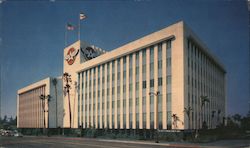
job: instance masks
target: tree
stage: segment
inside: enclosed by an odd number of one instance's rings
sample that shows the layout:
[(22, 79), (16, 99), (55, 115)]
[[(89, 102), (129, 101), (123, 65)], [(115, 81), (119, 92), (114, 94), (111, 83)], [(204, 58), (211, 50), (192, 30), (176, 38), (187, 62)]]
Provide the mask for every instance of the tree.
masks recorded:
[(214, 119), (216, 111), (214, 109), (212, 112), (211, 118), (212, 116), (212, 129), (213, 127)]
[(236, 114), (231, 117), (236, 121), (240, 122), (242, 117), (240, 116), (242, 115)]
[[(209, 96), (200, 96), (201, 102), (201, 111), (203, 112), (202, 116), (202, 120), (203, 120), (204, 116), (204, 113), (205, 103), (209, 103), (210, 101), (208, 97)], [(206, 118), (205, 120), (201, 122), (204, 122), (205, 121), (206, 124)]]
[(217, 111), (217, 126), (219, 126), (220, 115), (221, 111), (219, 108)]
[(55, 89), (55, 93), (56, 103), (56, 127), (58, 127), (58, 114), (57, 111), (58, 113), (57, 104), (58, 104), (57, 101), (58, 96), (57, 95), (57, 80), (58, 79), (54, 78), (52, 79), (52, 83)]
[(5, 123), (7, 122), (7, 115), (5, 115), (3, 121), (2, 119), (3, 123)]
[(227, 129), (233, 129), (237, 127), (237, 124), (233, 121), (231, 117), (227, 117)]
[[(178, 127), (178, 122), (181, 121), (177, 115), (178, 114), (174, 114), (172, 115), (173, 121), (173, 125), (176, 130)], [(183, 122), (182, 123), (183, 125)]]
[(250, 130), (250, 118), (248, 115), (247, 117), (243, 117), (241, 120), (241, 128), (245, 130)]
[(190, 114), (192, 110), (192, 109), (190, 106), (186, 108), (185, 106), (184, 111), (185, 112), (188, 118), (188, 129), (190, 129)]
[(69, 113), (69, 117), (70, 121), (69, 119), (70, 125), (70, 129), (71, 127), (71, 122), (72, 124), (71, 119), (71, 112), (70, 97), (70, 89), (71, 87), (69, 83), (71, 83), (72, 82), (71, 77), (71, 75), (66, 72), (63, 74), (63, 75), (65, 82), (65, 84), (64, 89), (66, 93), (64, 93), (68, 95), (68, 99)]

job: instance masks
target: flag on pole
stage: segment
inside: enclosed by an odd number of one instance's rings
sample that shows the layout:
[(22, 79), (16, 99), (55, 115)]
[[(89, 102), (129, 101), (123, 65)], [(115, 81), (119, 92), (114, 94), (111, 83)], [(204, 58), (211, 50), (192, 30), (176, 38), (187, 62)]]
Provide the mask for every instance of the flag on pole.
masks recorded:
[(74, 26), (68, 23), (67, 26), (67, 30), (74, 30), (76, 28)]
[(86, 18), (86, 15), (84, 13), (80, 13), (80, 20), (82, 20)]

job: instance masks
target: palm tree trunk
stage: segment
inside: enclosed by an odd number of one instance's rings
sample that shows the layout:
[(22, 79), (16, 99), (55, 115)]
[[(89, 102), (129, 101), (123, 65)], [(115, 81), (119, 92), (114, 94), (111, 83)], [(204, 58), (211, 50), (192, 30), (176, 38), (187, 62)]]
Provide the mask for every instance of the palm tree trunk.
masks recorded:
[(190, 116), (188, 116), (188, 129), (190, 129)]
[(57, 86), (55, 84), (55, 90), (56, 104), (56, 129), (58, 126), (58, 113), (57, 102), (58, 104), (57, 97), (58, 99), (57, 92)]
[(69, 112), (70, 124), (70, 129), (71, 127), (71, 111), (70, 98), (70, 93), (68, 91), (68, 100), (69, 108)]

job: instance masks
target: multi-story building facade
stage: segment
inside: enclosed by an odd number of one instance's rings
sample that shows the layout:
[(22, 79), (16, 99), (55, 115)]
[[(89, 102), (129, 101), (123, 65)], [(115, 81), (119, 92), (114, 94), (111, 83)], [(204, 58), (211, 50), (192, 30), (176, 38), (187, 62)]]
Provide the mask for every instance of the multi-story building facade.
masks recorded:
[[(59, 127), (70, 128), (88, 128), (93, 127), (101, 129), (105, 128), (118, 129), (198, 129), (205, 125), (209, 128), (214, 128), (223, 122), (223, 119), (226, 115), (226, 72), (224, 68), (217, 59), (211, 54), (207, 48), (185, 23), (181, 21), (177, 23), (141, 38), (108, 52), (82, 41), (78, 41), (64, 49), (64, 64), (63, 72), (68, 74), (68, 84), (63, 76), (57, 79), (57, 83), (56, 88), (53, 82), (53, 78), (48, 78), (40, 81), (18, 90), (17, 101), (17, 126), (20, 128), (42, 128), (46, 127), (53, 128)], [(51, 96), (49, 107), (46, 97)], [(184, 112), (185, 108), (190, 109), (190, 114)], [(41, 100), (41, 94), (45, 98)]]
[[(225, 77), (226, 71), (216, 58), (211, 54), (207, 48), (193, 32), (182, 21), (122, 46), (109, 52), (105, 52), (99, 48), (91, 47), (86, 42), (78, 41), (64, 49), (64, 71), (71, 75), (72, 82), (71, 84), (70, 97), (64, 96), (64, 108), (65, 112), (64, 121), (64, 127), (69, 127), (70, 121), (73, 128), (87, 128), (91, 127), (100, 128), (125, 129), (154, 129), (158, 127), (156, 120), (157, 118), (159, 122), (159, 129), (198, 129), (202, 127), (202, 123), (206, 123), (209, 128), (213, 128), (221, 122), (226, 113), (226, 100)], [(192, 109), (189, 116), (184, 112), (184, 108), (190, 108)], [(155, 95), (148, 94), (159, 92), (158, 102)], [(72, 119), (70, 120), (69, 103), (71, 109)], [(204, 97), (210, 101), (203, 102)]]
[[(20, 128), (52, 128), (63, 127), (63, 117), (62, 82), (62, 78), (53, 78), (49, 77), (47, 78), (42, 80), (34, 83), (23, 88), (18, 90), (17, 99), (17, 127)], [(48, 101), (49, 98), (49, 103)]]

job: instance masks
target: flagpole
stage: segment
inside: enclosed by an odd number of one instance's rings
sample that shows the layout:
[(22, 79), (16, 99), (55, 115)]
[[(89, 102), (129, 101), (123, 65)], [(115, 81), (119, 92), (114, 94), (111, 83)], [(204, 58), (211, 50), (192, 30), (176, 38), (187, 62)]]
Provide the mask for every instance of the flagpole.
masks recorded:
[(80, 34), (81, 28), (80, 23), (81, 19), (79, 17), (79, 21), (78, 28), (79, 26), (78, 31), (78, 39), (80, 42)]
[(67, 28), (67, 23), (65, 26), (65, 48), (67, 45), (67, 33), (68, 29)]

